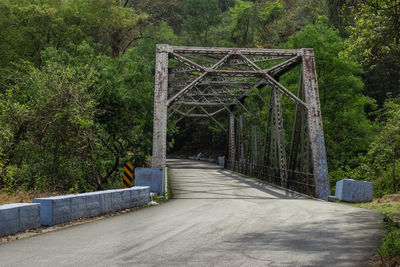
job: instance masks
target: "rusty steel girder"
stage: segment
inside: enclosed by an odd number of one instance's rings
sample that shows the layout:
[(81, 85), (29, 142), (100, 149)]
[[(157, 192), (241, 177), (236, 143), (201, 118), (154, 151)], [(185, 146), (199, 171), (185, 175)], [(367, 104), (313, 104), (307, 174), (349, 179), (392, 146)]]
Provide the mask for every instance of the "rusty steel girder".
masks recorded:
[[(179, 115), (178, 121), (184, 117), (201, 118), (206, 117), (211, 119), (228, 134), (229, 146), (228, 167), (250, 175), (261, 176), (268, 176), (269, 181), (279, 184), (280, 186), (312, 194), (321, 199), (326, 199), (330, 194), (327, 164), (313, 49), (269, 49), (247, 48), (188, 47), (159, 44), (156, 49), (156, 60), (154, 106), (153, 153), (152, 168), (164, 168), (166, 163), (166, 142), (167, 118)], [(269, 107), (268, 119), (265, 131), (260, 131), (256, 126), (247, 126), (243, 116), (235, 117), (235, 108), (246, 112), (249, 116), (254, 115), (246, 108), (245, 100), (252, 91)], [(284, 135), (281, 96), (286, 96), (296, 104), (291, 141), (287, 150)], [(279, 82), (279, 77), (297, 66), (301, 68), (298, 93), (294, 93)], [(214, 116), (225, 111), (229, 113), (228, 128), (224, 127)], [(259, 90), (265, 87), (270, 88), (270, 97), (263, 97)]]

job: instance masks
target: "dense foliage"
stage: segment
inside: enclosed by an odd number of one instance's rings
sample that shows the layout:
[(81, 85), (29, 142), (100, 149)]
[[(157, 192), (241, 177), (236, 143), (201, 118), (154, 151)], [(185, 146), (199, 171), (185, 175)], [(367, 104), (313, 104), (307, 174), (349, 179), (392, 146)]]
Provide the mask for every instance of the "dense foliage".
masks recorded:
[[(143, 167), (151, 154), (155, 43), (166, 43), (181, 45), (265, 47), (297, 48), (312, 47), (315, 52), (331, 183), (346, 177), (374, 181), (377, 195), (398, 191), (400, 185), (398, 160), (399, 150), (399, 102), (398, 98), (400, 74), (399, 0), (383, 0), (353, 1), (347, 0), (252, 0), (134, 0), (16, 0), (0, 0), (0, 187), (12, 191), (18, 189), (53, 191), (84, 191), (121, 186), (121, 165), (127, 161)], [(184, 121), (177, 125), (170, 123), (170, 145), (175, 144), (175, 150), (188, 148), (187, 140), (192, 140), (191, 147), (197, 150), (212, 147), (222, 152), (226, 144), (224, 133), (211, 121)], [(295, 88), (293, 73), (287, 73), (281, 80), (290, 88)], [(261, 114), (253, 123), (263, 124), (265, 111), (261, 110)], [(173, 136), (177, 128), (181, 134)]]

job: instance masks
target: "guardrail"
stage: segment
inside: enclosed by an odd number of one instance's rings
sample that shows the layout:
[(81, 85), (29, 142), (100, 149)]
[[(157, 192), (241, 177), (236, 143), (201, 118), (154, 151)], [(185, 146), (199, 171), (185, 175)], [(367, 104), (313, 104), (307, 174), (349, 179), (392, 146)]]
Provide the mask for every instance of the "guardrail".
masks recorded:
[(40, 204), (22, 203), (13, 203), (11, 204), (0, 205), (0, 237), (3, 236), (13, 234), (24, 231), (30, 229), (40, 228)]
[[(256, 164), (250, 161), (238, 161), (226, 160), (226, 168), (239, 173), (276, 185), (281, 186), (280, 168), (272, 168), (268, 166)], [(288, 178), (287, 182), (288, 182), (287, 188), (294, 191), (302, 193), (307, 195), (314, 196), (315, 188), (313, 174), (311, 173), (300, 172), (291, 170), (286, 170)]]
[(0, 205), (0, 237), (31, 229), (39, 228), (41, 226), (50, 226), (58, 224), (65, 223), (82, 218), (94, 217), (103, 214), (147, 204), (150, 200), (150, 186), (137, 186), (125, 189), (107, 190), (87, 193), (56, 196), (45, 198), (35, 198), (32, 203), (17, 203)]

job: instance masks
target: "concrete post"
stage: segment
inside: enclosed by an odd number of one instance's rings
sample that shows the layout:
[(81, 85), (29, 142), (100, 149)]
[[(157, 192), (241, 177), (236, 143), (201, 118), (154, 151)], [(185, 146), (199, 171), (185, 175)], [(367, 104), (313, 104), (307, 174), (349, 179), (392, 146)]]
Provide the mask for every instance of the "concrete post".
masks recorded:
[(314, 54), (313, 49), (302, 49), (303, 53), (302, 59), (303, 77), (303, 83), (305, 95), (305, 99), (308, 106), (307, 119), (311, 149), (315, 187), (315, 193), (317, 198), (324, 199), (326, 200), (330, 194), (330, 189), (326, 156), (321, 113), (317, 80), (315, 68)]

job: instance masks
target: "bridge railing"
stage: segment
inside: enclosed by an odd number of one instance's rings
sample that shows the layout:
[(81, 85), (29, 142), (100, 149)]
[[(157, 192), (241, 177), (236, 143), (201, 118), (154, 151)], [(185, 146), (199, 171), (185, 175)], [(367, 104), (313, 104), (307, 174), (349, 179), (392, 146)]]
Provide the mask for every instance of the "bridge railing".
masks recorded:
[[(252, 163), (254, 162), (243, 160), (245, 161), (238, 161), (226, 160), (226, 168), (235, 172), (237, 172), (247, 176), (256, 178), (263, 181), (276, 185), (281, 186), (280, 168), (272, 168), (268, 166)], [(290, 170), (286, 170), (288, 178), (287, 188), (307, 195), (314, 196), (315, 194), (315, 187), (314, 183), (313, 174)]]

